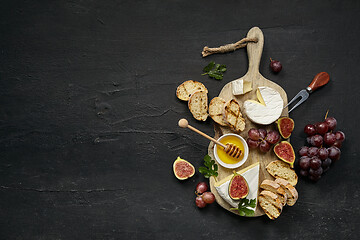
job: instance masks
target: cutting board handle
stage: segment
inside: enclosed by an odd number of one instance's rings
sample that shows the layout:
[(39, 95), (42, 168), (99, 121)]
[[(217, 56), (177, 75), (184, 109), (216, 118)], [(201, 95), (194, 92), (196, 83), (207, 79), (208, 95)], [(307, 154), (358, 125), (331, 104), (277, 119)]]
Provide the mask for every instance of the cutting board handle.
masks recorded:
[(255, 76), (259, 74), (259, 70), (260, 62), (262, 54), (264, 42), (264, 36), (261, 30), (257, 27), (252, 27), (249, 31), (247, 35), (247, 38), (254, 38), (254, 37), (258, 39), (257, 43), (248, 43), (247, 45), (247, 49), (249, 64), (247, 75), (248, 74), (251, 76)]

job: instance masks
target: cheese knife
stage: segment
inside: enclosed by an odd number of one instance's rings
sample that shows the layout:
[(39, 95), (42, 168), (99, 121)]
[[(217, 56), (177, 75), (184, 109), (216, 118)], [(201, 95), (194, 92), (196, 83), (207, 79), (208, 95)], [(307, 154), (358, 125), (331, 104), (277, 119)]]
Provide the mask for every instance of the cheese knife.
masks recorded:
[(325, 85), (329, 82), (330, 78), (329, 74), (325, 72), (320, 72), (314, 77), (312, 81), (307, 88), (300, 91), (284, 108), (288, 107), (288, 106), (294, 102), (299, 98), (299, 101), (287, 112), (289, 113), (305, 101), (306, 101), (310, 94), (320, 87)]

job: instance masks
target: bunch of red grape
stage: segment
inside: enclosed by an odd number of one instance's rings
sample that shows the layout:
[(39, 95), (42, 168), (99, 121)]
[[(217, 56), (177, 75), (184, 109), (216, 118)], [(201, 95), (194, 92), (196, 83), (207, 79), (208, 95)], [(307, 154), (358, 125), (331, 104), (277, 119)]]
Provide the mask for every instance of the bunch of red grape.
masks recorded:
[(314, 181), (318, 181), (321, 177), (321, 175), (329, 170), (332, 163), (337, 161), (340, 159), (341, 151), (340, 149), (343, 141), (345, 140), (345, 134), (341, 131), (335, 131), (337, 123), (336, 119), (333, 117), (327, 117), (325, 121), (314, 124), (309, 124), (305, 126), (304, 131), (308, 136), (306, 140), (310, 147), (306, 146), (301, 147), (298, 154), (302, 157), (299, 160), (300, 171), (300, 175), (308, 178)]
[(201, 182), (197, 184), (195, 193), (197, 196), (195, 200), (196, 206), (200, 208), (204, 208), (207, 204), (210, 204), (214, 202), (215, 201), (215, 197), (213, 193), (208, 191), (208, 186), (205, 182)]
[(248, 132), (248, 136), (247, 143), (250, 149), (251, 148), (255, 148), (259, 147), (260, 151), (264, 152), (268, 152), (273, 144), (277, 143), (280, 139), (280, 135), (277, 131), (271, 130), (267, 131), (264, 129), (259, 129), (251, 128)]

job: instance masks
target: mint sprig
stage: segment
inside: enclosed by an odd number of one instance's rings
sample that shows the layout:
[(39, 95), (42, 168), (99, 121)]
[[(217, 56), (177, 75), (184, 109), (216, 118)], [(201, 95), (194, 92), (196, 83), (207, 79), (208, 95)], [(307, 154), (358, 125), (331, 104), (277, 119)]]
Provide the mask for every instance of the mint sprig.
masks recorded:
[(199, 167), (199, 172), (204, 175), (205, 178), (209, 178), (212, 176), (214, 176), (215, 180), (218, 175), (218, 166), (215, 162), (214, 159), (213, 161), (209, 155), (206, 155), (204, 158), (204, 163), (205, 167), (203, 166)]
[(201, 75), (207, 75), (216, 79), (219, 80), (223, 79), (223, 73), (226, 72), (226, 65), (222, 64), (216, 64), (214, 63), (216, 62), (212, 61), (205, 67), (204, 67), (203, 71), (204, 73)]
[(237, 210), (240, 216), (254, 216), (254, 210), (248, 208), (248, 207), (255, 208), (256, 206), (256, 198), (250, 200), (245, 198), (246, 199), (241, 199), (239, 203), (238, 208), (230, 208), (230, 210)]

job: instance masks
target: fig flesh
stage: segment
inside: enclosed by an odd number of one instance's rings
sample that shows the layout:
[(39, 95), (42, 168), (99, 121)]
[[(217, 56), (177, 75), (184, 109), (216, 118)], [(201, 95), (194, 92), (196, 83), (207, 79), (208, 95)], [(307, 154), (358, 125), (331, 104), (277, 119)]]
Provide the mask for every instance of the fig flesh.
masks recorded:
[(285, 162), (289, 164), (291, 168), (294, 168), (295, 154), (295, 153), (292, 146), (289, 142), (285, 141), (283, 141), (274, 146), (274, 151), (275, 153), (278, 158)]
[(174, 161), (173, 166), (173, 170), (175, 175), (179, 180), (183, 180), (187, 179), (191, 177), (195, 174), (195, 169), (193, 165), (187, 161), (179, 157)]
[(249, 193), (249, 187), (247, 182), (245, 178), (239, 174), (238, 174), (235, 172), (229, 184), (229, 188), (228, 190), (230, 198), (234, 200), (239, 200), (245, 198), (246, 198)]
[(294, 129), (294, 123), (293, 119), (292, 119), (288, 117), (282, 117), (278, 119), (277, 124), (278, 129), (280, 134), (284, 139), (288, 139), (291, 135), (291, 134)]

